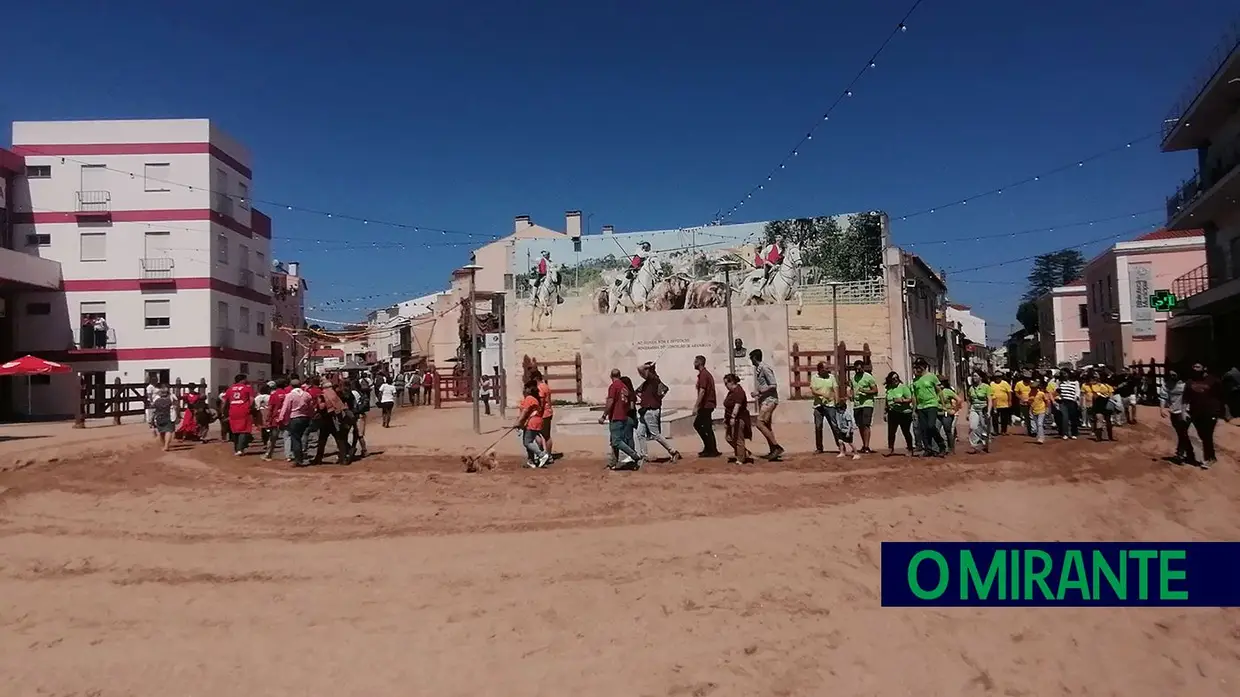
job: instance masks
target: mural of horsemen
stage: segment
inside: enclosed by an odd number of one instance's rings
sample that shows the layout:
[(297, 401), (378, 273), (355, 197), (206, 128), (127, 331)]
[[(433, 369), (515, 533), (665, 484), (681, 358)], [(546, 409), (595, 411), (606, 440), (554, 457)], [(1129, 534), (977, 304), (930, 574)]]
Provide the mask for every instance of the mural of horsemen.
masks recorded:
[[(516, 282), (520, 297), (528, 299), (531, 309), (531, 330), (551, 329), (556, 309), (570, 296), (588, 304), (590, 312), (605, 313), (643, 312), (718, 307), (726, 305), (730, 295), (733, 305), (793, 304), (799, 314), (803, 305), (802, 286), (813, 279), (831, 279), (848, 282), (866, 280), (882, 275), (883, 213), (874, 212), (715, 226), (695, 229), (588, 235), (577, 240), (548, 238), (518, 240), (513, 253), (529, 262), (529, 275)], [(724, 275), (719, 262), (732, 261), (730, 274)]]

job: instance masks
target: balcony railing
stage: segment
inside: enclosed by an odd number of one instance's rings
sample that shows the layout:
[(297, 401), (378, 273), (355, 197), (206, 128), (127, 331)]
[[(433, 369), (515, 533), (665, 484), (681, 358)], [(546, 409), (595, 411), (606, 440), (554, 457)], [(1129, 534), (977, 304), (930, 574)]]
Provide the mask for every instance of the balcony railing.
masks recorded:
[(140, 280), (171, 280), (173, 277), (174, 265), (174, 260), (169, 257), (140, 258)]
[(254, 272), (245, 268), (239, 270), (238, 278), (240, 287), (249, 289), (253, 287), (254, 283)]
[(1170, 288), (1173, 295), (1181, 302), (1188, 298), (1208, 290), (1211, 286), (1207, 263), (1202, 265), (1186, 273), (1172, 281)]
[(1192, 105), (1202, 93), (1215, 74), (1224, 66), (1233, 52), (1240, 48), (1240, 19), (1236, 19), (1226, 28), (1219, 42), (1211, 52), (1202, 67), (1189, 82), (1184, 92), (1172, 106), (1163, 122), (1162, 139), (1166, 140)]
[(1180, 213), (1188, 209), (1196, 199), (1208, 192), (1240, 165), (1240, 140), (1209, 155), (1209, 160), (1204, 168), (1180, 184), (1176, 192), (1167, 199), (1166, 206), (1168, 223), (1175, 219)]
[(216, 328), (216, 346), (223, 348), (233, 348), (235, 345), (235, 330), (231, 328), (223, 327)]
[(76, 350), (99, 351), (113, 350), (117, 343), (115, 330), (110, 327), (103, 329), (97, 329), (91, 325), (83, 325), (79, 327), (76, 345)]
[(91, 214), (105, 214), (110, 213), (110, 204), (111, 200), (110, 191), (102, 190), (80, 190), (76, 192), (77, 201), (77, 205), (76, 209), (78, 213)]

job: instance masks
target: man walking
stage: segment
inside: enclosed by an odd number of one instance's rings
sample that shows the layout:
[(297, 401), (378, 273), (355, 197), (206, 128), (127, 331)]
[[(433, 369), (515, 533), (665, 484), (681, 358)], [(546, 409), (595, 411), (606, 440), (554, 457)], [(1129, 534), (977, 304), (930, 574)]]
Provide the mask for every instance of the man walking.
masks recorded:
[(603, 412), (598, 421), (600, 424), (607, 423), (609, 427), (610, 456), (607, 469), (616, 470), (640, 470), (641, 462), (632, 442), (632, 429), (629, 423), (629, 413), (634, 401), (634, 396), (621, 378), (621, 372), (617, 369), (613, 369), (610, 374), (611, 382), (608, 390)]
[(878, 385), (871, 372), (867, 371), (863, 361), (857, 360), (853, 364), (854, 371), (852, 382), (852, 388), (854, 407), (854, 420), (861, 436), (862, 446), (860, 452), (868, 454), (873, 452), (870, 447), (871, 428), (876, 396), (878, 392)]
[(920, 360), (913, 366), (916, 378), (913, 382), (913, 391), (916, 408), (917, 427), (919, 431), (923, 457), (941, 457), (945, 455), (946, 445), (939, 427), (939, 415), (941, 400), (941, 384), (937, 375), (928, 371), (928, 365)]
[(758, 406), (758, 415), (756, 427), (766, 440), (770, 449), (766, 459), (777, 462), (785, 451), (778, 443), (773, 432), (773, 414), (778, 405), (778, 391), (775, 374), (771, 366), (763, 361), (763, 355), (761, 349), (753, 349), (748, 356), (755, 370), (754, 391), (751, 395), (755, 399)]
[(824, 453), (823, 425), (825, 421), (832, 434), (834, 443), (839, 447), (838, 418), (838, 385), (836, 379), (829, 371), (825, 362), (819, 361), (816, 366), (816, 372), (810, 376), (809, 381), (810, 390), (813, 397), (813, 415), (815, 446), (815, 453)]
[(696, 396), (694, 410), (694, 427), (702, 441), (703, 448), (698, 457), (718, 457), (722, 454), (718, 451), (716, 438), (713, 428), (713, 411), (717, 404), (716, 390), (713, 376), (706, 368), (706, 360), (704, 356), (700, 355), (694, 357), (694, 368), (697, 374), (696, 385)]

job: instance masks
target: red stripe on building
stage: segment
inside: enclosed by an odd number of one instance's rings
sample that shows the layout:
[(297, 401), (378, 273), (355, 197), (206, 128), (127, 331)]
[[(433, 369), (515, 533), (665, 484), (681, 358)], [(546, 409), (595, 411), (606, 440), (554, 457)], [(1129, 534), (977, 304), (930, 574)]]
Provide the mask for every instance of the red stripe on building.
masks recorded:
[[(107, 212), (107, 217), (113, 223), (136, 222), (142, 223), (209, 220), (246, 237), (252, 237), (256, 234), (270, 240), (271, 232), (270, 218), (259, 212), (259, 227), (253, 230), (236, 220), (210, 209), (164, 209), (162, 210), (120, 210)], [(11, 216), (13, 224), (68, 224), (77, 222), (81, 214), (73, 212), (41, 212), (14, 212)]]
[(50, 144), (42, 145), (34, 144), (12, 145), (13, 153), (26, 156), (62, 156), (148, 155), (209, 154), (227, 165), (248, 179), (252, 179), (252, 170), (218, 147), (209, 143), (196, 142), (192, 143), (118, 143), (96, 144)]
[(103, 292), (136, 291), (153, 289), (172, 288), (179, 290), (202, 290), (207, 289), (259, 303), (268, 304), (272, 301), (270, 295), (248, 288), (232, 284), (216, 278), (199, 277), (159, 280), (121, 279), (92, 279), (64, 280), (61, 285), (64, 292)]
[(269, 364), (271, 354), (238, 349), (208, 346), (190, 347), (124, 348), (102, 351), (98, 350), (40, 351), (39, 356), (71, 364), (106, 363), (120, 361), (148, 361), (209, 358)]

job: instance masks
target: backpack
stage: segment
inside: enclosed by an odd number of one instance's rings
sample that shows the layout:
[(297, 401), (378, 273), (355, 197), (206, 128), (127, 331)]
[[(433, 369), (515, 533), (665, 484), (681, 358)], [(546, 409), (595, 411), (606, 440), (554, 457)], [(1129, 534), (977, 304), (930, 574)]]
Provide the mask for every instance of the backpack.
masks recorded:
[(359, 398), (356, 401), (356, 411), (359, 413), (363, 413), (367, 411), (371, 408), (371, 394), (369, 390), (362, 389), (355, 391)]

